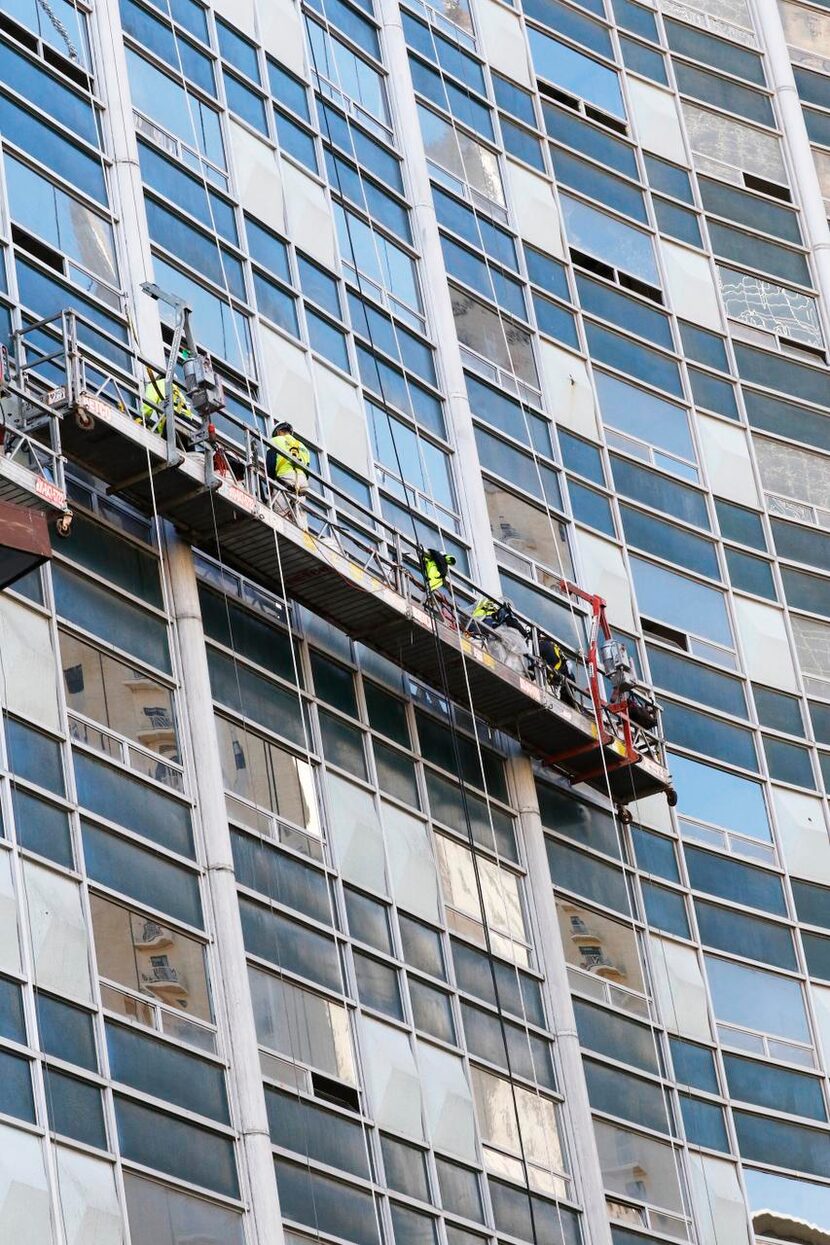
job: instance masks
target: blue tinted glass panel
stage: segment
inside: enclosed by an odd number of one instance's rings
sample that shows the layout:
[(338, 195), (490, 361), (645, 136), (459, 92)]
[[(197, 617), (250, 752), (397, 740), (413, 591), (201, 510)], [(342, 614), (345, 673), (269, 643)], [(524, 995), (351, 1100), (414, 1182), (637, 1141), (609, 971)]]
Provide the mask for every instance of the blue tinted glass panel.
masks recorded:
[(714, 1062), (713, 1052), (709, 1048), (675, 1037), (669, 1038), (676, 1080), (679, 1085), (692, 1086), (716, 1094), (720, 1093)]
[(532, 298), (538, 327), (540, 332), (565, 344), (576, 350), (579, 346), (575, 317), (570, 311), (554, 303), (540, 295), (534, 294)]
[(753, 736), (751, 732), (692, 709), (668, 702), (663, 702), (663, 720), (665, 735), (671, 741), (709, 756), (751, 769), (758, 769)]
[(663, 55), (655, 50), (646, 46), (638, 41), (631, 39), (624, 35), (620, 35), (620, 41), (624, 63), (627, 68), (663, 85), (668, 85), (668, 81), (665, 62)]
[(717, 1104), (698, 1099), (682, 1092), (679, 1096), (685, 1131), (688, 1141), (693, 1145), (697, 1145), (729, 1153), (730, 1149), (725, 1126), (723, 1109)]
[(203, 924), (198, 878), (196, 874), (140, 847), (136, 843), (83, 822), (83, 843), (87, 870), (91, 878), (143, 904), (167, 913), (179, 920), (197, 927)]
[(676, 238), (693, 246), (702, 247), (702, 242), (698, 220), (697, 216), (692, 212), (655, 195), (653, 200), (658, 229), (662, 233), (670, 237)]
[(776, 1111), (826, 1121), (827, 1115), (820, 1080), (773, 1064), (744, 1058), (725, 1052), (723, 1056), (727, 1080), (731, 1097)]
[(708, 530), (710, 526), (705, 494), (612, 453), (610, 457), (615, 485), (621, 493), (648, 506), (669, 514), (683, 521)]
[(664, 346), (670, 350), (674, 348), (670, 324), (667, 316), (644, 303), (636, 300), (614, 287), (602, 284), (577, 272), (576, 281), (580, 302), (586, 311), (609, 320), (630, 332), (638, 334), (654, 344)]
[(771, 841), (768, 817), (760, 783), (676, 754), (670, 754), (670, 765), (679, 795), (679, 808), (681, 813), (765, 841)]
[(679, 876), (673, 840), (638, 826), (633, 826), (631, 830), (637, 866), (645, 872), (659, 876), (671, 881), (679, 882)]
[(667, 391), (678, 397), (682, 397), (682, 385), (677, 364), (672, 360), (630, 339), (591, 323), (586, 323), (585, 330), (590, 353), (602, 362), (647, 383)]
[(94, 812), (182, 855), (194, 858), (194, 847), (189, 807), (121, 769), (115, 767), (76, 749), (73, 754), (79, 802)]
[(791, 933), (788, 928), (739, 911), (719, 907), (700, 900), (694, 900), (701, 941), (710, 946), (750, 959), (761, 960), (774, 966), (795, 971), (796, 962)]
[(732, 647), (732, 636), (723, 594), (715, 589), (638, 558), (632, 558), (632, 568), (640, 611), (648, 616), (667, 623), (685, 632), (693, 627), (695, 633), (721, 644)]
[(624, 505), (619, 509), (627, 543), (691, 570), (715, 579), (720, 578), (715, 546), (703, 538), (643, 512)]
[(5, 717), (6, 744), (10, 770), (17, 776), (62, 796), (65, 792), (59, 744), (45, 735), (10, 717)]
[(616, 535), (610, 503), (606, 496), (571, 479), (568, 487), (575, 519), (612, 537)]
[(695, 456), (687, 411), (661, 397), (638, 388), (621, 379), (596, 370), (595, 376), (603, 421), (646, 442), (693, 461)]
[(633, 147), (569, 110), (557, 106), (543, 98), (543, 112), (546, 130), (550, 137), (586, 156), (635, 180), (639, 180), (639, 173)]
[(691, 206), (694, 202), (689, 175), (685, 169), (645, 152), (644, 156), (647, 175), (649, 183), (653, 189), (682, 200)]
[(685, 904), (682, 894), (648, 881), (642, 881), (642, 887), (646, 916), (649, 923), (656, 928), (686, 938), (690, 936)]
[(624, 120), (625, 112), (620, 89), (618, 75), (611, 69), (533, 28), (528, 28), (528, 35), (537, 73), (555, 83), (577, 97), (585, 100)]

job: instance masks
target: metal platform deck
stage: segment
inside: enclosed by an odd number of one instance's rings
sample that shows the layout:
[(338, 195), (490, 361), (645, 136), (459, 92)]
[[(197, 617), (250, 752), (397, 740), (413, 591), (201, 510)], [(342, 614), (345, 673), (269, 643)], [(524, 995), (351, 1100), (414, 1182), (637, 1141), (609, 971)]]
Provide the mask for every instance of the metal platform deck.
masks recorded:
[[(320, 536), (304, 531), (226, 477), (213, 489), (206, 488), (204, 454), (184, 454), (176, 465), (168, 463), (166, 441), (123, 412), (87, 393), (80, 393), (77, 403), (95, 420), (92, 429), (84, 430), (69, 411), (62, 420), (61, 438), (63, 454), (107, 482), (110, 491), (123, 496), (150, 516), (155, 510), (195, 544), (277, 593), (297, 600), (356, 639), (366, 643), (433, 687), (443, 688), (445, 675), (450, 696), (465, 706), (471, 693), (476, 712), (493, 726), (518, 739), (527, 751), (546, 760), (556, 753), (575, 752), (562, 769), (574, 783), (585, 780), (598, 791), (608, 791), (598, 749), (589, 747), (598, 735), (593, 718), (563, 703), (546, 689), (497, 661), (476, 642), (428, 613), (415, 598), (417, 594), (405, 568), (377, 560), (374, 569), (349, 557), (331, 528)], [(622, 742), (615, 740), (603, 748), (613, 797), (623, 803), (669, 789), (670, 775), (650, 758), (628, 766)], [(63, 394), (55, 389), (50, 401), (59, 406)]]
[(68, 512), (66, 495), (63, 489), (58, 485), (12, 458), (0, 454), (0, 501), (44, 512), (47, 519), (56, 518)]

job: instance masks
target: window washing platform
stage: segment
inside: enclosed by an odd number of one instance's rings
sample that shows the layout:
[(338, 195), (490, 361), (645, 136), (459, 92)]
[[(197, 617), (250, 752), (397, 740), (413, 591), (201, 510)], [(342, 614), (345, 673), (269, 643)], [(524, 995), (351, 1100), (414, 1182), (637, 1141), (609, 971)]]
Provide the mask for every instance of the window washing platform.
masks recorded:
[[(413, 546), (390, 526), (323, 481), (318, 496), (309, 489), (302, 512), (310, 530), (268, 506), (257, 446), (249, 442), (248, 463), (227, 469), (240, 452), (228, 442), (218, 453), (214, 435), (188, 453), (135, 418), (137, 386), (127, 401), (86, 385), (83, 360), (77, 353), (65, 361), (66, 384), (51, 387), (44, 400), (60, 424), (60, 446), (65, 457), (105, 481), (109, 492), (123, 497), (147, 515), (166, 518), (185, 539), (284, 598), (293, 599), (398, 664), (402, 669), (466, 707), (472, 701), (476, 715), (517, 740), (526, 751), (566, 776), (574, 785), (583, 782), (621, 804), (672, 789), (660, 740), (653, 733), (639, 732), (633, 757), (615, 713), (604, 713), (601, 741), (591, 700), (582, 707), (562, 702), (539, 673), (533, 678), (517, 673), (450, 622), (446, 611), (426, 609)], [(538, 653), (538, 635), (532, 627), (532, 650)]]

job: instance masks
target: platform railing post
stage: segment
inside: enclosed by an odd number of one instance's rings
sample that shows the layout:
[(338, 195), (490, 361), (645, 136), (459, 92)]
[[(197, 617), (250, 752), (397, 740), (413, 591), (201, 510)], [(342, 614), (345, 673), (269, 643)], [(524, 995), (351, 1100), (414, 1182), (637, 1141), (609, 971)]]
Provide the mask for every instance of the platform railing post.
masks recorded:
[(61, 313), (61, 324), (63, 344), (65, 372), (66, 405), (69, 410), (74, 406), (78, 399), (81, 391), (80, 362), (77, 340), (77, 328), (75, 314), (71, 309)]

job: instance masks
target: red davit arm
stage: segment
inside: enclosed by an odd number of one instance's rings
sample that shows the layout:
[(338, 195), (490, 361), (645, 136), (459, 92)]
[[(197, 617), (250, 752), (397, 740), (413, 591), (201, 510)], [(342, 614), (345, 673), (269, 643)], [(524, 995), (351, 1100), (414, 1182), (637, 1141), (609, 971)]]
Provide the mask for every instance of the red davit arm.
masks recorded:
[(634, 745), (626, 690), (618, 680), (614, 682), (611, 701), (605, 700), (601, 678), (606, 673), (604, 665), (600, 665), (600, 639), (605, 643), (613, 642), (613, 637), (606, 615), (606, 602), (600, 595), (591, 593), (570, 581), (563, 579), (559, 583), (560, 590), (588, 604), (591, 609), (591, 620), (587, 656), (587, 667), (590, 691), (598, 729), (600, 745), (608, 744), (615, 736), (606, 728), (606, 713), (613, 713), (620, 721), (626, 755), (625, 760), (620, 760), (619, 765), (634, 764), (642, 758)]

